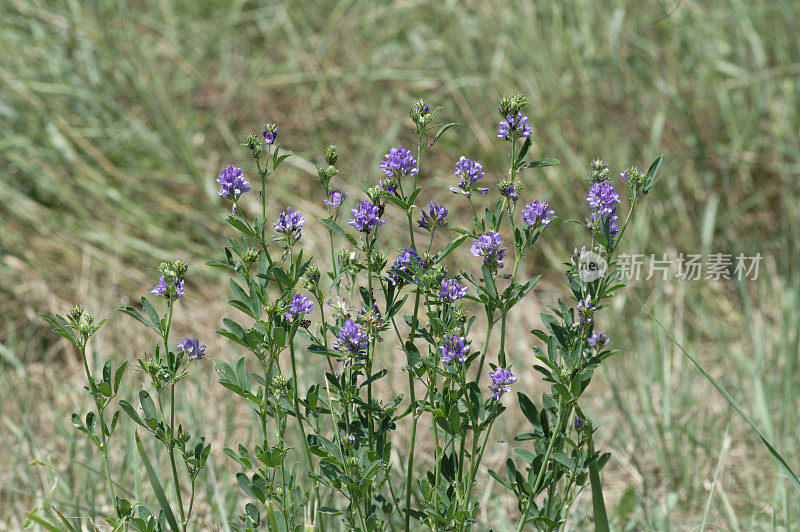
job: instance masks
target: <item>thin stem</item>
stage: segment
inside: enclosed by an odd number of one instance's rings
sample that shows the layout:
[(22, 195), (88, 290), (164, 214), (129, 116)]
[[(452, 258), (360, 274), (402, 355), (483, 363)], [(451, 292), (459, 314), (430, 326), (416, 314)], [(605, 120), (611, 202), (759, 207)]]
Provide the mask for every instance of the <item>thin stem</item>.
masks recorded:
[(108, 454), (108, 436), (106, 432), (106, 425), (104, 421), (104, 407), (98, 399), (99, 395), (90, 371), (88, 365), (86, 354), (86, 345), (85, 340), (80, 347), (81, 356), (83, 361), (86, 375), (89, 382), (93, 397), (96, 406), (101, 427), (101, 439), (102, 445), (101, 450), (103, 454), (106, 475), (113, 504), (116, 508), (116, 497), (112, 479)]
[[(409, 453), (406, 468), (407, 472), (405, 489), (406, 491), (405, 503), (406, 509), (410, 509), (411, 493), (412, 489), (414, 457), (417, 425), (418, 417), (414, 386), (413, 367), (409, 367), (408, 374), (410, 399), (412, 408), (412, 421)], [(411, 330), (409, 334), (409, 341), (413, 343), (417, 324), (420, 296), (419, 289), (416, 293)], [(410, 524), (410, 514), (406, 512), (404, 530), (408, 532)]]
[(185, 521), (182, 523), (185, 531), (187, 524), (190, 519), (193, 510), (193, 506), (195, 498), (195, 490), (196, 478), (193, 477), (191, 481), (191, 494), (189, 507), (187, 512)]
[(290, 343), (290, 354), (294, 387), (294, 407), (297, 418), (300, 435), (302, 439), (309, 470), (313, 472), (313, 463), (305, 431), (303, 425), (302, 417), (299, 408), (299, 400), (298, 385), (295, 356), (294, 344), (293, 339)]
[(464, 496), (464, 510), (467, 510), (469, 506), (469, 502), (476, 475), (485, 450), (494, 421), (492, 421), (487, 428), (485, 436), (480, 448), (476, 456), (476, 446), (479, 436), (478, 434), (473, 441), (473, 450), (467, 486)]
[(186, 520), (183, 507), (180, 483), (176, 466), (174, 454), (174, 446), (175, 442), (174, 433), (175, 401), (175, 384), (173, 383), (170, 388), (171, 399), (170, 410), (170, 444), (169, 448), (170, 460), (176, 495), (184, 531), (186, 530)]
[(622, 227), (618, 233), (615, 237), (615, 243), (612, 249), (609, 253), (609, 257), (612, 256), (620, 242), (634, 211), (636, 207), (638, 202), (634, 202), (629, 210), (624, 223)]
[(506, 367), (505, 347), (506, 327), (507, 315), (507, 311), (503, 309), (501, 319), (501, 331), (500, 346), (498, 354), (498, 362), (501, 367)]
[[(169, 454), (174, 486), (180, 514), (181, 521), (185, 522), (185, 516), (182, 499), (180, 483), (174, 456), (175, 438), (175, 381), (173, 380), (170, 389), (170, 396), (169, 449)], [(169, 361), (169, 337), (174, 307), (174, 301), (170, 295), (168, 302), (168, 314), (167, 323), (163, 337), (165, 351), (165, 355)], [(184, 530), (186, 528), (184, 523)]]
[(540, 469), (532, 489), (532, 493), (530, 497), (516, 529), (517, 532), (521, 531), (525, 524), (528, 513), (543, 479), (545, 471), (552, 452), (555, 441), (561, 429), (561, 426), (564, 410), (563, 402), (559, 401), (559, 412), (556, 425), (553, 431)]

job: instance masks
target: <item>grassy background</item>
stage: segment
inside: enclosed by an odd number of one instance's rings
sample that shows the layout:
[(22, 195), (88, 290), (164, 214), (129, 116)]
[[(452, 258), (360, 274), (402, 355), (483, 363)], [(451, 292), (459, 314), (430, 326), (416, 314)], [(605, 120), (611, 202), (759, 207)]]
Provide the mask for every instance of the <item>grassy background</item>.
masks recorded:
[[(445, 106), (444, 118), (462, 123), (457, 133), (445, 137), (425, 163), (427, 184), (445, 194), (454, 160), (464, 153), (484, 162), (493, 178), (503, 172), (503, 152), (494, 139), (496, 97), (513, 91), (528, 94), (538, 156), (560, 158), (562, 166), (528, 174), (526, 197), (548, 200), (563, 219), (583, 216), (583, 177), (589, 161), (600, 154), (615, 170), (665, 154), (665, 181), (631, 229), (625, 248), (637, 253), (761, 252), (764, 257), (758, 282), (635, 281), (603, 323), (622, 353), (601, 370), (588, 398), (603, 445), (613, 452), (605, 477), (608, 501), (619, 529), (715, 528), (730, 529), (787, 529), (800, 518), (798, 498), (755, 437), (644, 314), (633, 296), (640, 297), (746, 408), (797, 469), (800, 375), (800, 106), (800, 52), (796, 36), (800, 11), (796, 3), (734, 0), (665, 2), (510, 2), (498, 9), (485, 2), (358, 1), (282, 2), (3, 0), (0, 4), (0, 399), (0, 530), (16, 530), (52, 480), (44, 468), (27, 465), (32, 458), (52, 462), (60, 480), (52, 496), (76, 515), (104, 505), (90, 451), (72, 430), (68, 414), (87, 407), (78, 359), (34, 314), (64, 310), (77, 300), (110, 320), (96, 345), (98, 356), (134, 359), (151, 342), (112, 309), (133, 302), (152, 285), (157, 262), (179, 255), (193, 266), (176, 333), (203, 336), (216, 356), (233, 358), (235, 352), (211, 333), (225, 313), (226, 285), (204, 262), (215, 255), (226, 233), (213, 179), (222, 165), (247, 161), (238, 139), (267, 121), (279, 121), (283, 145), (298, 154), (291, 168), (270, 184), (269, 200), (274, 212), (290, 203), (312, 219), (323, 212), (315, 179), (307, 170), (327, 142), (340, 145), (341, 188), (356, 193), (361, 179), (377, 179), (377, 162), (390, 144), (412, 144), (405, 110), (416, 95)], [(213, 383), (213, 371), (208, 364), (198, 374), (182, 414), (200, 424), (215, 443), (248, 436), (249, 421)], [(526, 267), (546, 275), (528, 311), (563, 294), (558, 264), (583, 236), (566, 224), (554, 230)], [(223, 523), (241, 508), (229, 461), (220, 456), (203, 478), (202, 518)], [(115, 470), (128, 476), (132, 448), (125, 434), (117, 443)], [(498, 505), (484, 505), (483, 522), (501, 523), (512, 507), (502, 499)], [(522, 308), (511, 324), (526, 333), (536, 322)], [(519, 334), (517, 368), (529, 360), (526, 334)], [(531, 372), (519, 381), (536, 395), (544, 388)], [(499, 444), (486, 466), (497, 468), (509, 450)], [(311, 224), (307, 240), (322, 243), (319, 224)], [(591, 514), (585, 495), (575, 517)], [(498, 433), (513, 436), (515, 419)], [(486, 484), (486, 501), (498, 487)]]

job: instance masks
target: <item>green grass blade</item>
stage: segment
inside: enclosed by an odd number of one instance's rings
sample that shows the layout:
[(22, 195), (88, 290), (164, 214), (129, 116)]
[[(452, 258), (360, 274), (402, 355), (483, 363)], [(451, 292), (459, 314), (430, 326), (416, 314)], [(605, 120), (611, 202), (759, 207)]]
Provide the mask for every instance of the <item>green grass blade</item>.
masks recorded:
[[(598, 462), (599, 455), (590, 462), (589, 469), (595, 527), (595, 532), (609, 532), (609, 524), (602, 491), (602, 483), (600, 478)], [(593, 439), (589, 439), (589, 453), (594, 455), (594, 446)]]
[(167, 520), (174, 532), (181, 532), (168, 500), (164, 492), (157, 475), (148, 457), (137, 431), (135, 438), (139, 453), (145, 466), (150, 483), (161, 506), (164, 511)]
[(687, 352), (685, 348), (678, 342), (672, 334), (652, 313), (644, 304), (634, 292), (634, 297), (643, 309), (649, 316), (665, 333), (668, 337), (695, 366), (719, 392), (723, 396), (739, 415), (743, 417), (756, 433), (779, 464), (784, 469), (793, 485), (800, 495), (800, 479), (794, 472), (777, 449), (773, 445), (732, 396), (708, 373), (704, 370), (693, 356)]

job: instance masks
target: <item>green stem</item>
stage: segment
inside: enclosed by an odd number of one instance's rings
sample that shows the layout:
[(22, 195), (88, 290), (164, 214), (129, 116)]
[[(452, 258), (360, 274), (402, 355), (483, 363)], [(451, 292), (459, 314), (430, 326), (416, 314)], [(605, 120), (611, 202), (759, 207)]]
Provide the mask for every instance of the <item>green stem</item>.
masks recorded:
[(506, 367), (505, 347), (506, 327), (507, 315), (507, 311), (503, 310), (501, 318), (501, 331), (500, 346), (498, 354), (498, 364), (502, 367)]
[(108, 454), (108, 436), (106, 432), (106, 426), (104, 420), (104, 408), (99, 399), (99, 395), (90, 371), (88, 365), (86, 354), (86, 343), (84, 341), (80, 348), (81, 355), (84, 365), (85, 372), (90, 385), (91, 392), (97, 409), (101, 428), (101, 439), (102, 445), (101, 450), (103, 454), (106, 475), (112, 500), (112, 504), (116, 507), (116, 496), (110, 469), (110, 464)]
[[(180, 514), (181, 521), (185, 523), (185, 515), (183, 507), (180, 483), (174, 456), (175, 438), (175, 381), (173, 380), (170, 389), (170, 396), (169, 449), (170, 462), (172, 473), (174, 487)], [(165, 355), (169, 361), (169, 337), (173, 315), (174, 305), (174, 301), (171, 296), (168, 300), (168, 313), (167, 324), (163, 335)], [(184, 523), (184, 530), (186, 528)]]
[(551, 437), (540, 469), (532, 489), (532, 493), (530, 497), (516, 529), (517, 532), (521, 531), (525, 524), (528, 513), (544, 476), (545, 471), (552, 452), (555, 441), (561, 429), (564, 407), (561, 401), (559, 403), (559, 413), (557, 418), (557, 422), (551, 434)]
[(313, 463), (305, 431), (303, 425), (302, 417), (299, 408), (299, 389), (297, 377), (294, 343), (293, 338), (290, 342), (290, 354), (292, 370), (294, 394), (293, 394), (295, 414), (297, 418), (300, 435), (303, 442), (303, 447), (305, 451), (305, 456), (308, 463), (309, 470), (313, 472)]
[(477, 455), (476, 454), (476, 444), (479, 434), (473, 442), (473, 450), (467, 486), (465, 490), (463, 503), (465, 511), (468, 510), (471, 493), (480, 463), (485, 450), (494, 421), (492, 421), (487, 428), (485, 436)]
[(180, 483), (174, 456), (174, 450), (175, 440), (174, 435), (175, 399), (175, 386), (173, 382), (170, 388), (171, 389), (170, 420), (170, 444), (169, 448), (170, 460), (176, 495), (184, 531), (186, 530), (186, 519), (183, 507)]
[[(418, 417), (413, 376), (415, 371), (413, 367), (409, 367), (408, 373), (410, 398), (412, 409), (412, 421), (409, 454), (408, 457), (406, 470), (407, 472), (405, 489), (406, 491), (405, 503), (406, 509), (410, 509), (411, 493), (412, 489), (411, 484), (413, 480), (413, 471), (415, 446)], [(417, 289), (415, 299), (414, 310), (411, 329), (408, 341), (413, 342), (417, 325), (420, 297), (420, 293)], [(405, 517), (404, 530), (408, 532), (410, 524), (410, 514), (406, 513)]]
[[(370, 451), (374, 450), (374, 424), (372, 408), (372, 384), (371, 380), (373, 359), (375, 351), (375, 346), (377, 331), (370, 331), (371, 338), (368, 353), (366, 365), (366, 379), (369, 381), (367, 386), (368, 402), (368, 406), (367, 413), (368, 417), (369, 445)], [(370, 306), (369, 312), (372, 312), (375, 302), (373, 291), (372, 270), (371, 266), (372, 262), (372, 251), (374, 243), (374, 238), (371, 242), (368, 236), (366, 242), (367, 260), (368, 290)]]

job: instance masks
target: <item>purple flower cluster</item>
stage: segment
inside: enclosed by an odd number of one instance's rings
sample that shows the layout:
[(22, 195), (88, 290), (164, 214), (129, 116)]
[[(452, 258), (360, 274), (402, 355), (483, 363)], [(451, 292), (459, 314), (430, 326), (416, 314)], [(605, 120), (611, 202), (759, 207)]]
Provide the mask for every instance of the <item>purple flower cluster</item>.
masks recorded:
[[(155, 287), (149, 292), (153, 295), (163, 297), (168, 297), (170, 290), (165, 278), (162, 276)], [(184, 297), (185, 293), (183, 290), (184, 283), (184, 279), (173, 278), (171, 283), (174, 287), (172, 294), (176, 299), (179, 298)]]
[(473, 188), (473, 184), (484, 176), (482, 169), (482, 164), (467, 158), (462, 155), (459, 160), (455, 165), (455, 175), (459, 177), (460, 181), (458, 187), (449, 187), (451, 192), (468, 196), (472, 190), (476, 190), (480, 194), (485, 195), (489, 189), (477, 187)]
[(471, 347), (471, 345), (467, 343), (465, 337), (454, 335), (447, 335), (444, 339), (441, 348), (441, 355), (440, 360), (444, 363), (449, 363), (454, 357), (459, 362), (465, 362)]
[(544, 202), (537, 201), (535, 200), (525, 205), (522, 215), (524, 220), (528, 226), (536, 227), (540, 225), (548, 225), (551, 221), (554, 214), (554, 210), (550, 210), (550, 205)]
[(369, 337), (359, 324), (349, 318), (339, 330), (338, 341), (334, 341), (332, 345), (336, 350), (348, 353), (353, 356), (361, 354), (367, 349), (369, 342)]
[(586, 225), (592, 229), (600, 219), (606, 216), (610, 217), (611, 229), (611, 236), (615, 236), (620, 227), (615, 224), (619, 218), (616, 215), (616, 207), (620, 202), (619, 196), (610, 183), (606, 182), (601, 182), (592, 184), (587, 197), (587, 201), (592, 211), (590, 222)]
[(241, 170), (236, 165), (230, 165), (218, 175), (217, 182), (221, 188), (218, 194), (220, 197), (230, 199), (234, 202), (232, 214), (236, 214), (237, 208), (237, 202), (240, 196), (250, 190), (250, 185), (249, 181), (245, 179)]
[(305, 223), (305, 220), (300, 211), (294, 211), (291, 207), (287, 207), (285, 211), (281, 212), (277, 222), (273, 223), (274, 228), (278, 233), (282, 233), (288, 238), (292, 238), (297, 241), (301, 236), (301, 230)]
[(489, 375), (493, 382), (489, 387), (492, 392), (492, 399), (498, 400), (502, 394), (510, 391), (510, 384), (517, 382), (517, 378), (509, 369), (501, 367), (497, 367), (495, 371), (489, 373)]
[(446, 227), (448, 224), (446, 218), (448, 214), (448, 210), (443, 206), (438, 205), (431, 200), (429, 212), (422, 210), (422, 218), (417, 221), (419, 227), (430, 231), (434, 231), (440, 228)]
[(412, 155), (410, 151), (402, 147), (392, 147), (389, 152), (385, 155), (385, 160), (379, 164), (380, 168), (387, 177), (400, 177), (408, 175), (414, 175), (418, 173), (419, 169), (417, 166), (417, 162)]
[(191, 359), (198, 360), (204, 356), (206, 347), (205, 345), (200, 345), (198, 338), (190, 338), (186, 337), (177, 344), (177, 349), (187, 354)]
[(347, 222), (357, 230), (368, 234), (374, 227), (384, 225), (384, 221), (380, 219), (380, 207), (368, 201), (365, 201), (357, 204), (355, 208), (351, 209), (351, 213), (354, 217)]
[(302, 295), (299, 292), (294, 294), (290, 302), (290, 309), (284, 314), (284, 318), (289, 321), (292, 321), (301, 315), (313, 313), (313, 302), (308, 298)]
[(587, 344), (592, 347), (604, 347), (609, 343), (610, 339), (604, 333), (594, 330), (592, 336), (587, 339)]
[(579, 301), (576, 307), (581, 325), (584, 326), (592, 324), (594, 313), (597, 309), (594, 305), (591, 294), (587, 294), (585, 298)]
[(484, 257), (484, 265), (493, 268), (498, 268), (503, 266), (503, 261), (505, 248), (502, 248), (503, 240), (498, 232), (489, 229), (487, 232), (474, 240), (471, 249), (473, 256), (480, 256)]
[(263, 136), (267, 145), (273, 144), (276, 138), (277, 134), (278, 128), (277, 124), (273, 123), (267, 123), (264, 127), (262, 133)]
[(531, 126), (527, 124), (528, 118), (527, 116), (523, 116), (519, 111), (515, 115), (511, 114), (506, 116), (506, 119), (500, 121), (497, 136), (498, 139), (509, 140), (513, 137), (528, 137), (531, 133)]
[(455, 279), (446, 279), (441, 281), (440, 290), (438, 295), (444, 299), (453, 302), (464, 297), (467, 292), (467, 288), (461, 286), (459, 282)]
[[(414, 248), (408, 248), (401, 251), (390, 269), (395, 270), (399, 270), (410, 275), (411, 273), (410, 267), (413, 260), (420, 264), (421, 258)], [(388, 276), (389, 279), (392, 284), (397, 287), (401, 287), (405, 285), (407, 281), (402, 277), (391, 271)]]
[(323, 199), (323, 203), (335, 209), (341, 206), (343, 202), (347, 197), (347, 193), (339, 191), (338, 188), (330, 191), (327, 198)]

